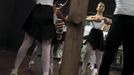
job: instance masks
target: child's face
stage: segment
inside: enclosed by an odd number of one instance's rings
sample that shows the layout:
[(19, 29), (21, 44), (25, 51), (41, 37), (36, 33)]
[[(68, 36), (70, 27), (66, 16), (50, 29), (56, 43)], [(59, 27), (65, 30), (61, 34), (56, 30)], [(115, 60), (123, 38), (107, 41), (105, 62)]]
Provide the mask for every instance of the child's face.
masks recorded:
[(105, 8), (105, 7), (104, 3), (99, 3), (96, 9), (98, 12), (104, 12)]

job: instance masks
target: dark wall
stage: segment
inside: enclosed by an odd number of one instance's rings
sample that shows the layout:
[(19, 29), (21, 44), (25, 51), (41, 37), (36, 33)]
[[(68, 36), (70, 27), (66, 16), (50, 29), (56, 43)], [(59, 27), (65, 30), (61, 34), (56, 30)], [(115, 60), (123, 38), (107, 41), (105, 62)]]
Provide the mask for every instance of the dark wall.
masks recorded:
[(24, 33), (21, 28), (23, 24), (30, 12), (33, 6), (33, 1), (31, 0), (1, 0), (0, 3), (0, 49), (1, 47), (0, 51), (2, 49), (17, 50), (19, 47), (23, 39)]
[[(0, 51), (1, 49), (16, 50), (14, 51), (18, 50), (18, 49), (21, 44), (23, 40), (24, 34), (23, 30), (21, 28), (27, 18), (33, 7), (33, 0), (0, 0)], [(112, 15), (113, 12), (115, 7), (114, 0), (105, 0), (106, 6), (105, 15)], [(89, 4), (88, 13), (94, 13), (96, 12), (95, 8), (96, 10), (97, 3), (101, 0), (89, 0)], [(68, 1), (67, 5), (64, 6), (62, 10), (62, 11), (64, 14), (65, 15), (69, 14), (68, 13), (69, 6), (69, 2)], [(58, 3), (63, 3), (67, 0), (57, 0), (55, 0), (60, 2)]]
[[(103, 0), (101, 1), (104, 1), (105, 5), (105, 8), (104, 15), (108, 16), (112, 16), (115, 8), (115, 1), (113, 0)], [(92, 14), (96, 13), (96, 9), (97, 5), (101, 0), (94, 0), (89, 0), (88, 13), (88, 14)]]
[[(113, 14), (115, 7), (115, 1), (113, 0), (102, 0), (105, 4), (105, 8), (104, 15), (109, 16), (111, 17)], [(95, 14), (96, 13), (96, 9), (97, 5), (101, 0), (89, 0), (88, 9), (87, 13), (88, 15), (91, 14)], [(64, 15), (67, 15), (69, 11), (69, 8), (70, 0), (69, 1), (64, 7), (63, 6), (62, 12), (64, 12)], [(55, 0), (55, 2), (62, 3), (63, 3), (68, 0)]]
[(64, 16), (68, 15), (70, 3), (70, 0), (55, 0), (54, 4), (55, 3), (62, 3), (63, 4), (67, 1), (66, 5), (63, 7), (62, 7), (61, 11), (63, 12)]
[[(0, 3), (0, 50), (5, 49), (17, 51), (21, 44), (23, 40), (24, 35), (24, 31), (21, 28), (27, 18), (31, 11), (33, 7), (34, 3), (33, 1), (35, 0), (1, 0)], [(64, 10), (64, 9), (68, 9), (66, 5), (64, 8), (62, 11), (67, 11), (63, 14), (66, 15), (68, 11), (66, 10)], [(58, 1), (63, 3), (67, 0), (60, 0)], [(68, 2), (67, 5), (69, 4)]]
[[(12, 13), (13, 15), (14, 5), (13, 7), (15, 0), (10, 1), (10, 0), (5, 1), (7, 0), (1, 0), (0, 3), (0, 47), (5, 48), (7, 44), (7, 41), (8, 37), (7, 39), (8, 34), (6, 34), (10, 32), (9, 31), (10, 25), (12, 21), (10, 21), (11, 19)], [(9, 1), (9, 2), (8, 3), (8, 1)], [(10, 7), (10, 8), (9, 9), (9, 7)]]

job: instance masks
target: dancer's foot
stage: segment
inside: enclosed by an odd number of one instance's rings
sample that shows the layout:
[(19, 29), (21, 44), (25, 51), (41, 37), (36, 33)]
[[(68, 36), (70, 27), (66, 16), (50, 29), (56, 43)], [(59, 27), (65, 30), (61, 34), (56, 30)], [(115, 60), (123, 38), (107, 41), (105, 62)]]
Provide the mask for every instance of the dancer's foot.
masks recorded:
[(89, 67), (91, 71), (92, 70), (94, 69), (94, 65), (88, 65), (88, 69)]
[(49, 75), (49, 72), (44, 72), (43, 75)]
[(80, 75), (85, 75), (86, 74), (86, 70), (82, 69), (81, 68)]
[(60, 65), (62, 63), (61, 59), (58, 63)]
[(18, 75), (18, 70), (12, 69), (12, 70), (10, 74), (11, 75)]
[(98, 75), (98, 70), (97, 69), (93, 69), (91, 75)]
[(35, 63), (32, 59), (29, 63), (29, 64), (28, 68), (31, 69), (32, 65), (36, 64)]
[(53, 64), (50, 64), (50, 75), (53, 75)]

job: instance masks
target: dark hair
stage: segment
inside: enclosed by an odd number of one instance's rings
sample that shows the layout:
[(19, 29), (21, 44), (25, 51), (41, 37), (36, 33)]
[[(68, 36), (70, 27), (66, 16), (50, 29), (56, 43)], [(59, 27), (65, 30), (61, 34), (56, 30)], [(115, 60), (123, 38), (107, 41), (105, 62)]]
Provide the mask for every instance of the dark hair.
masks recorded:
[(105, 4), (103, 0), (102, 0), (98, 3), (102, 3)]
[(55, 5), (57, 6), (55, 7), (62, 7), (64, 5), (60, 3)]
[(99, 3), (104, 4), (104, 8), (105, 7), (105, 3), (102, 1), (101, 1), (97, 4), (101, 4)]
[(100, 0), (101, 3), (104, 3), (104, 0)]

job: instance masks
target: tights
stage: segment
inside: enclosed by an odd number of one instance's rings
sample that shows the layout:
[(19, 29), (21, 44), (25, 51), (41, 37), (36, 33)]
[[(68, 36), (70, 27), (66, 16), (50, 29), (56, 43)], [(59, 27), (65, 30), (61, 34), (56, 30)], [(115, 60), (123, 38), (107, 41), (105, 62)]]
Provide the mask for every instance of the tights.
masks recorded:
[[(32, 44), (34, 39), (32, 38), (34, 37), (29, 36), (26, 32), (25, 35), (24, 40), (20, 48), (19, 49), (16, 60), (15, 59), (14, 70), (17, 71), (20, 66), (20, 65), (22, 62), (27, 53), (28, 49), (30, 48)], [(43, 40), (41, 43), (42, 56), (41, 60), (42, 58), (42, 65), (43, 71), (43, 75), (49, 75), (49, 70), (50, 56), (51, 42), (51, 40)]]
[(86, 52), (82, 66), (82, 74), (86, 73), (83, 71), (86, 71), (86, 68), (89, 62), (91, 67), (92, 65), (94, 68), (94, 64), (96, 64), (96, 68), (100, 68), (99, 67), (101, 63), (102, 55), (103, 53), (99, 50), (93, 50), (93, 47), (89, 44), (91, 43), (87, 43)]

